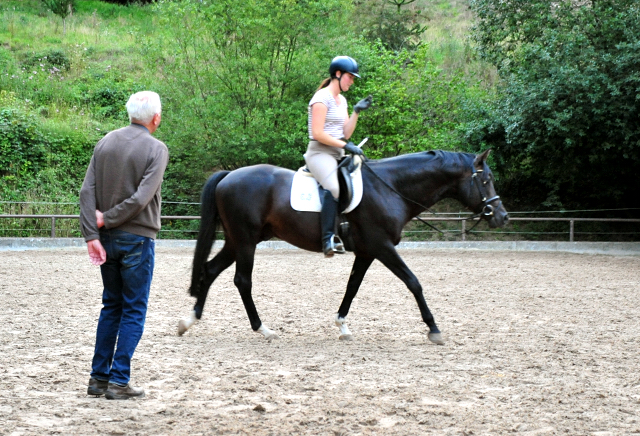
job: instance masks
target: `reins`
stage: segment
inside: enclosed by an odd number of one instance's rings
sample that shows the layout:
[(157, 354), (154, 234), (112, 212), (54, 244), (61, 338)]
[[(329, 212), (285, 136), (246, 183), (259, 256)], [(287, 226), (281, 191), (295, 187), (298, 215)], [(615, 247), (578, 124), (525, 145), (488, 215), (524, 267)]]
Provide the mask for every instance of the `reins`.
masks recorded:
[[(479, 217), (479, 218), (471, 228), (463, 232), (468, 234), (479, 224), (483, 217), (488, 217), (493, 215), (494, 207), (490, 203), (501, 198), (497, 195), (488, 199), (487, 198), (479, 183), (478, 186), (478, 190), (482, 198), (481, 205), (482, 206), (481, 211), (469, 217), (457, 219), (456, 221), (463, 221), (474, 220)], [(435, 215), (435, 213), (428, 207), (403, 195), (383, 179), (367, 164), (366, 160), (363, 159), (361, 164), (365, 167), (379, 180), (389, 189), (405, 201), (412, 203)], [(416, 219), (439, 233), (443, 234), (446, 233), (418, 216), (415, 216)], [(476, 170), (475, 167), (472, 176), (472, 185), (474, 185), (477, 175), (484, 170)], [(486, 183), (482, 182), (480, 183), (483, 185)]]

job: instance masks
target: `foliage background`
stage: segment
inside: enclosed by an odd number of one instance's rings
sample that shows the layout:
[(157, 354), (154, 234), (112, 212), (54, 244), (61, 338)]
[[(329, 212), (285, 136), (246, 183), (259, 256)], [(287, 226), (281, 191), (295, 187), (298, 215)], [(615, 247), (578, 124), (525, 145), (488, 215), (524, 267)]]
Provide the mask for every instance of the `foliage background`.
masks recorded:
[(535, 2), (472, 0), (470, 5), (478, 17), (473, 37), (483, 58), (497, 67), (501, 79), (498, 86), (499, 96), (469, 128), (467, 136), (470, 143), (486, 144), (496, 148), (497, 169), (505, 182), (503, 186), (518, 205), (537, 204), (554, 208), (612, 208), (640, 206), (637, 175), (640, 162), (640, 3), (632, 0)]
[[(335, 54), (347, 54), (359, 60), (363, 77), (346, 96), (350, 105), (371, 93), (375, 106), (361, 117), (354, 139), (369, 137), (367, 155), (376, 158), (436, 148), (474, 153), (490, 146), (499, 191), (509, 208), (549, 210), (638, 207), (637, 190), (639, 79), (638, 5), (630, 0), (589, 2), (577, 8), (569, 0), (550, 10), (548, 2), (420, 0), (398, 7), (388, 0), (248, 0), (244, 2), (185, 0), (146, 2), (79, 0), (65, 24), (38, 0), (4, 0), (0, 5), (0, 201), (75, 202), (93, 146), (104, 133), (128, 122), (124, 104), (131, 93), (144, 89), (156, 89), (163, 98), (163, 123), (156, 135), (170, 147), (171, 159), (163, 187), (164, 213), (196, 215), (201, 185), (214, 170), (265, 162), (297, 169), (307, 144), (306, 105)], [(198, 224), (162, 223), (167, 233)], [(457, 211), (459, 206), (445, 203), (439, 209)]]

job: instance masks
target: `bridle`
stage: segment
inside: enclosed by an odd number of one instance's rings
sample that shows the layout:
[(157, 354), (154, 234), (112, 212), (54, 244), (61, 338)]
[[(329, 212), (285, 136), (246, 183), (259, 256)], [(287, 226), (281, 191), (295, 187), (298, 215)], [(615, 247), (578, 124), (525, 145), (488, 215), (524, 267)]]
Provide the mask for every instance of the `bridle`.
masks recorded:
[[(477, 176), (485, 171), (482, 169), (476, 169), (474, 166), (471, 178), (471, 187), (476, 186), (481, 199), (481, 202), (472, 210), (480, 210), (468, 219), (472, 220), (476, 218), (480, 218), (467, 232), (467, 233), (477, 226), (482, 219), (490, 220), (494, 213), (495, 209), (499, 208), (502, 203), (498, 195), (488, 198), (488, 194), (486, 188), (488, 181), (486, 180), (482, 180)], [(498, 200), (498, 204), (494, 207), (491, 203)]]
[(478, 176), (479, 173), (483, 173), (483, 169), (476, 170), (474, 167), (474, 171), (471, 177), (471, 185), (476, 186), (481, 198), (481, 202), (472, 210), (481, 210), (471, 217), (472, 220), (478, 217), (489, 219), (489, 218), (494, 215), (494, 210), (499, 207), (502, 203), (500, 200), (495, 207), (490, 203), (500, 199), (500, 195), (496, 195), (490, 198), (487, 198), (486, 186), (488, 182), (487, 180), (480, 180)]

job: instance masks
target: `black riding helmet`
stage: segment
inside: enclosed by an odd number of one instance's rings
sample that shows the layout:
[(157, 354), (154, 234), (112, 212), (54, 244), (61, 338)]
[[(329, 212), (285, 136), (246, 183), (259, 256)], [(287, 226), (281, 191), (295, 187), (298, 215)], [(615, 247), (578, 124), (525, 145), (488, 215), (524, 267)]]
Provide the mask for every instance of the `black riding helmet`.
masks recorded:
[(348, 56), (336, 56), (332, 61), (329, 68), (329, 73), (332, 78), (336, 77), (336, 71), (346, 72), (352, 74), (360, 79), (358, 72), (359, 71), (357, 62), (352, 58)]
[[(337, 78), (336, 73), (338, 71), (349, 73), (356, 77), (360, 78), (358, 71), (358, 65), (356, 61), (352, 58), (348, 56), (336, 56), (332, 61), (329, 68), (329, 72), (332, 79)], [(343, 76), (342, 74), (338, 79), (339, 87), (342, 93), (343, 91), (341, 84), (341, 80)]]

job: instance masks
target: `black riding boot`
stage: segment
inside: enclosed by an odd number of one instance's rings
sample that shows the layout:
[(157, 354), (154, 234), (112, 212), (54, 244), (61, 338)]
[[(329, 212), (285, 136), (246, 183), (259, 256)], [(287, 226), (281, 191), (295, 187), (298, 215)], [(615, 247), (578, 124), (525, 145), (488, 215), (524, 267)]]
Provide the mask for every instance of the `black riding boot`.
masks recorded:
[(334, 199), (330, 191), (322, 189), (322, 208), (320, 213), (322, 237), (322, 244), (325, 257), (332, 257), (335, 253), (344, 254), (344, 247), (342, 241), (335, 234), (335, 224), (338, 206), (338, 201)]

